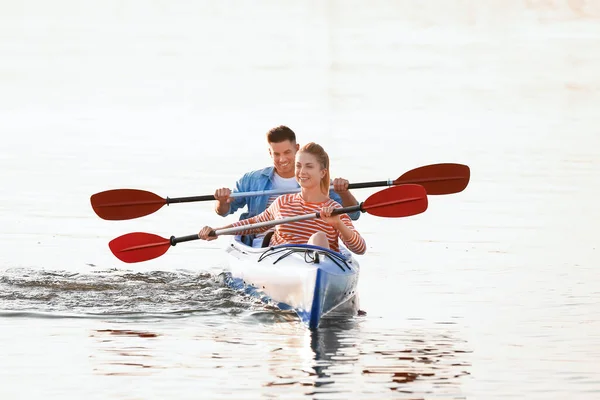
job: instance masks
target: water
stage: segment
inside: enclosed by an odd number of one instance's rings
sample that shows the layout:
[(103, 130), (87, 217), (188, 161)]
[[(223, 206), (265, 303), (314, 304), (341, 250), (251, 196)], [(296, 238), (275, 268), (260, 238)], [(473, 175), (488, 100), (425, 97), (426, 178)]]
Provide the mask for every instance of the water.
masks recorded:
[[(0, 184), (0, 398), (145, 398), (467, 398), (588, 399), (600, 396), (600, 291), (596, 271), (600, 259), (597, 239), (600, 160), (599, 122), (600, 3), (593, 1), (510, 1), (474, 2), (294, 2), (114, 2), (92, 3), (27, 1), (0, 5)], [(307, 332), (292, 314), (277, 311), (225, 287), (219, 274), (224, 264), (222, 241), (180, 243), (158, 259), (130, 266), (116, 260), (106, 244), (123, 233), (138, 231), (180, 236), (195, 233), (204, 225), (221, 226), (235, 219), (216, 217), (209, 203), (172, 205), (138, 220), (111, 222), (98, 219), (89, 206), (90, 194), (113, 188), (135, 187), (172, 197), (209, 194), (217, 187), (230, 186), (246, 170), (269, 165), (263, 133), (279, 123), (293, 127), (302, 143), (313, 140), (323, 144), (332, 159), (332, 174), (357, 182), (395, 178), (414, 167), (437, 162), (460, 162), (472, 167), (471, 183), (463, 194), (432, 197), (426, 213), (397, 221), (363, 215), (357, 224), (369, 247), (361, 258), (361, 306), (367, 316), (327, 323), (316, 332)], [(355, 191), (361, 201), (378, 189)]]

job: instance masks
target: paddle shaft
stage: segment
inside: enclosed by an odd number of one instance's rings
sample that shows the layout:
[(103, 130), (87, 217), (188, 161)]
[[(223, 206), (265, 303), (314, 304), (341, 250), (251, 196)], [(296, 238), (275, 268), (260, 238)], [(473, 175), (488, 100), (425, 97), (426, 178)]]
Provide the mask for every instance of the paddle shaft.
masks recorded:
[[(300, 188), (295, 189), (291, 189), (269, 190), (246, 192), (232, 192), (229, 197), (231, 198), (246, 197), (250, 197), (266, 195), (277, 195), (300, 192)], [(172, 198), (166, 197), (166, 205), (177, 203), (197, 202), (208, 201), (214, 201), (215, 199), (214, 195), (201, 195), (203, 196), (198, 196), (180, 197)]]
[(367, 182), (351, 184), (348, 185), (348, 189), (369, 188), (374, 187), (391, 186), (405, 184), (422, 184), (432, 182), (437, 182), (443, 179), (444, 181), (459, 180), (465, 180), (464, 176), (454, 176), (450, 177), (442, 177), (444, 178), (436, 177), (421, 178), (409, 179), (404, 179), (400, 178), (395, 180), (379, 181)]
[(179, 237), (171, 236), (169, 240), (170, 240), (170, 242), (171, 246), (175, 246), (178, 243), (186, 242), (196, 240), (200, 239), (199, 238), (198, 234), (193, 234), (195, 235), (190, 235)]
[[(348, 185), (348, 189), (354, 189), (378, 187), (389, 186), (404, 184), (420, 184), (439, 181), (440, 177), (431, 177), (427, 178), (407, 179), (398, 179), (395, 181), (390, 179), (382, 181), (376, 181), (356, 183), (352, 183)], [(280, 189), (245, 192), (232, 192), (229, 198), (248, 197), (278, 195), (298, 193), (302, 190), (299, 187), (294, 189)], [(197, 202), (215, 200), (214, 195), (205, 195), (201, 196), (196, 196), (172, 198), (166, 197), (166, 204), (176, 203)], [(443, 179), (448, 181), (453, 180), (459, 180), (464, 179), (464, 176), (458, 176), (454, 177), (444, 177)], [(331, 185), (329, 189), (333, 190), (335, 186)]]
[[(230, 234), (242, 231), (273, 226), (285, 223), (307, 220), (316, 218), (320, 218), (320, 212), (316, 212), (316, 213), (301, 215), (257, 223), (229, 228), (219, 229), (214, 231), (215, 236)], [(336, 215), (358, 211), (362, 211), (362, 204), (351, 206), (333, 210), (332, 215)]]
[[(332, 215), (336, 215), (349, 213), (357, 211), (366, 212), (372, 209), (378, 209), (403, 204), (426, 201), (426, 193), (422, 187), (416, 186), (423, 191), (423, 195), (406, 195), (400, 198), (390, 198), (372, 203), (368, 201), (352, 206), (337, 208), (332, 211)], [(234, 233), (247, 230), (258, 228), (268, 227), (285, 223), (293, 222), (317, 218), (320, 218), (320, 212), (284, 218), (252, 224), (220, 229), (213, 231), (215, 236)], [(409, 215), (414, 213), (409, 211)], [(397, 189), (402, 188), (398, 185)], [(393, 189), (384, 189), (387, 191)], [(370, 211), (371, 214), (376, 211)], [(371, 196), (376, 198), (376, 195)], [(408, 186), (404, 186), (403, 189)]]
[[(214, 236), (226, 235), (243, 231), (272, 226), (293, 222), (306, 220), (320, 218), (320, 212), (289, 217), (268, 221), (222, 229), (214, 230)], [(407, 203), (422, 200), (422, 197), (406, 197), (399, 200), (394, 199), (365, 207), (364, 202), (357, 205), (339, 208), (333, 210), (331, 215), (336, 215), (350, 213), (357, 211), (366, 212), (368, 209), (386, 207), (392, 205), (402, 203)], [(175, 238), (176, 242), (193, 240), (194, 235), (183, 237), (187, 240), (176, 240), (179, 238)]]
[[(232, 198), (278, 195), (297, 193), (301, 191), (300, 187), (292, 189), (280, 189), (244, 192), (232, 192), (229, 197)], [(215, 200), (214, 195), (203, 195), (201, 196), (192, 196), (186, 197), (166, 198), (166, 203), (167, 205), (171, 204), (193, 202), (210, 201)], [(373, 187), (390, 186), (395, 183), (391, 179), (386, 181), (382, 181), (368, 182), (349, 184), (348, 189), (368, 188)], [(334, 189), (333, 184), (329, 189)], [(411, 181), (406, 183), (412, 183)]]
[[(268, 227), (286, 223), (318, 218), (320, 218), (320, 212), (316, 212), (316, 213), (301, 215), (274, 220), (228, 228), (220, 229), (213, 231), (215, 236), (225, 235), (235, 233), (242, 231), (255, 229), (264, 227)], [(196, 233), (195, 235), (190, 235), (179, 237), (171, 236), (170, 243), (173, 247), (178, 243), (191, 241), (200, 239)], [(333, 210), (332, 215), (336, 215), (358, 211), (362, 211), (362, 202), (361, 204), (337, 209)]]

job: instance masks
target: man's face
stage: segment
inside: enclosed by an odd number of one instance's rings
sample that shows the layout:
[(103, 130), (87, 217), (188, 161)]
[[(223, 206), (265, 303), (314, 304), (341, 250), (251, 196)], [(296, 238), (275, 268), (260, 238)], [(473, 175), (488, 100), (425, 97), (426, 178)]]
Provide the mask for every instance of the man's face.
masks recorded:
[(269, 153), (273, 160), (274, 166), (278, 174), (283, 177), (294, 177), (295, 159), (295, 155), (299, 148), (299, 145), (291, 142), (288, 140), (278, 143), (269, 143)]

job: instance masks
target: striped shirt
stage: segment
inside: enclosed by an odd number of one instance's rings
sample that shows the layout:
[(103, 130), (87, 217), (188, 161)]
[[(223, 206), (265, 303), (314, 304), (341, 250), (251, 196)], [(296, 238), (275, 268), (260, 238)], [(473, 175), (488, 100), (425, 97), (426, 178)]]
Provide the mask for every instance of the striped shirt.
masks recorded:
[[(366, 250), (366, 243), (354, 227), (351, 220), (347, 214), (342, 214), (339, 219), (353, 232), (349, 241), (343, 240), (339, 231), (319, 218), (281, 224), (275, 226), (275, 231), (269, 245), (290, 244), (306, 244), (312, 235), (320, 231), (325, 232), (331, 249), (339, 252), (338, 238), (342, 239), (345, 246), (351, 251), (357, 254), (364, 254)], [(337, 208), (341, 208), (340, 204), (330, 198), (324, 202), (316, 203), (304, 201), (300, 193), (279, 196), (263, 213), (253, 217), (233, 223), (232, 227), (241, 226), (295, 216), (316, 213), (326, 206)], [(264, 232), (271, 227), (263, 227), (246, 230), (238, 233), (243, 235), (253, 233)]]
[[(280, 190), (285, 189), (283, 190), (289, 189), (293, 190), (299, 187), (295, 177), (288, 178), (284, 178), (280, 176), (277, 172), (274, 172), (272, 178), (273, 184), (272, 189)], [(270, 227), (270, 228), (262, 232), (256, 234), (254, 239), (254, 243), (258, 242), (258, 243), (262, 244), (264, 238), (267, 233), (275, 230), (275, 227)], [(279, 194), (269, 196), (266, 206), (267, 209), (280, 195)]]

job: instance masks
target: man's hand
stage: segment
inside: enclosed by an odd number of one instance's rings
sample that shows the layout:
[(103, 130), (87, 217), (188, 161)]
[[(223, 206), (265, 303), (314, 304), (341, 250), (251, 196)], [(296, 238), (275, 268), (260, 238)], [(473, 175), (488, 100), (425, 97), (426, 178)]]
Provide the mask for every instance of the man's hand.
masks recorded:
[(333, 182), (334, 190), (336, 192), (339, 194), (349, 191), (348, 190), (349, 181), (343, 178), (335, 178)]
[(215, 199), (221, 203), (229, 203), (233, 200), (230, 196), (232, 191), (228, 188), (220, 188), (215, 191), (214, 195)]

